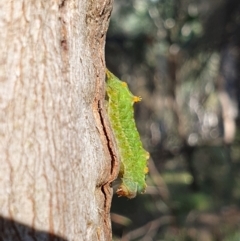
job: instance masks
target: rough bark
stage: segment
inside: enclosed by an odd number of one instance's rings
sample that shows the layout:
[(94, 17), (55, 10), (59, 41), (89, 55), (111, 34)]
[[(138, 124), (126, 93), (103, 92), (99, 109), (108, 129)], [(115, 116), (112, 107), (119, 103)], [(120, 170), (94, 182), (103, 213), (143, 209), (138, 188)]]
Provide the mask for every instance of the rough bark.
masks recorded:
[(112, 0), (68, 0), (64, 1), (56, 0), (20, 0), (16, 1), (2, 0), (0, 4), (0, 23), (1, 27), (0, 56), (0, 208), (0, 240), (111, 240), (111, 229), (109, 217), (109, 211), (112, 195), (110, 184), (116, 175), (118, 166), (115, 156), (114, 145), (104, 110), (104, 91), (105, 67), (104, 52), (105, 36), (111, 11)]

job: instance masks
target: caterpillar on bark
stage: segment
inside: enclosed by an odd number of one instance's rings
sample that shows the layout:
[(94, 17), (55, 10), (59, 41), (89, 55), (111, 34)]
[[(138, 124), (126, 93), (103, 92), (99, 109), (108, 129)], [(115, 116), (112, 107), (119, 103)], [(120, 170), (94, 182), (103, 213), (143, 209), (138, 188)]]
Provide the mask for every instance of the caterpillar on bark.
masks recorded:
[(121, 183), (117, 190), (118, 196), (125, 196), (129, 198), (134, 198), (137, 193), (144, 193), (146, 188), (145, 177), (148, 172), (147, 164), (147, 160), (149, 157), (149, 153), (144, 149), (141, 141), (140, 136), (137, 130), (134, 118), (134, 114), (133, 103), (141, 101), (141, 97), (134, 96), (130, 91), (127, 85), (127, 83), (120, 80), (113, 74), (108, 70), (106, 70), (107, 81), (106, 86), (106, 90), (108, 98), (107, 110), (110, 121), (111, 126), (113, 130), (116, 140), (120, 155), (121, 161), (119, 176), (121, 177)]

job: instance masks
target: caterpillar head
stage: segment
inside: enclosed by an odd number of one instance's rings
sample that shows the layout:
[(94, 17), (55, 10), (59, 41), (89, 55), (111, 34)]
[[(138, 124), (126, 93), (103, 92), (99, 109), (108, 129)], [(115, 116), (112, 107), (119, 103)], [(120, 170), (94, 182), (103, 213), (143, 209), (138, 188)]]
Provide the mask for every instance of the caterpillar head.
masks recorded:
[(123, 184), (121, 185), (120, 185), (116, 192), (118, 196), (119, 197), (124, 196), (129, 198), (130, 199), (134, 198), (135, 197), (136, 197), (137, 192), (132, 192)]

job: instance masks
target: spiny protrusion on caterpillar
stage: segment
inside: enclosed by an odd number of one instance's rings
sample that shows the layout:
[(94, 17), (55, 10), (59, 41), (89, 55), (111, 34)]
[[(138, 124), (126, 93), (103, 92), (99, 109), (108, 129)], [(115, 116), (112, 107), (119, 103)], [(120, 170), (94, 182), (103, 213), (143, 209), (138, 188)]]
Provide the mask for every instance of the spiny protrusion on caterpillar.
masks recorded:
[(140, 193), (144, 193), (146, 188), (145, 177), (148, 172), (147, 164), (147, 160), (149, 157), (149, 153), (143, 148), (140, 136), (137, 130), (134, 118), (133, 104), (137, 102), (141, 101), (141, 97), (135, 96), (131, 93), (126, 82), (122, 82), (114, 75), (108, 70), (106, 70), (107, 80), (107, 85), (108, 105), (107, 110), (112, 128), (116, 139), (120, 154), (121, 164), (119, 176), (121, 177), (122, 182), (117, 190), (118, 196), (125, 196), (129, 198), (134, 198), (138, 192)]
[(134, 96), (133, 99), (134, 102), (136, 103), (141, 101), (143, 99), (139, 96)]

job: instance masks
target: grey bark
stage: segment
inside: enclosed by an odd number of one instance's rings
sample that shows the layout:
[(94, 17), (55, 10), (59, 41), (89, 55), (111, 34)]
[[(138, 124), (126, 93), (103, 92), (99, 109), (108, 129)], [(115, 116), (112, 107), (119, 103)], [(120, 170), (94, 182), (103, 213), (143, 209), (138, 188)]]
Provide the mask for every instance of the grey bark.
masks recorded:
[(2, 0), (0, 4), (0, 23), (1, 27), (0, 56), (0, 190), (0, 240), (111, 240), (111, 229), (109, 217), (109, 211), (112, 193), (109, 185), (115, 176), (114, 150), (103, 107), (105, 69), (104, 52), (105, 36), (111, 11), (111, 1), (98, 0), (94, 1), (82, 0), (55, 1), (33, 0), (20, 0), (16, 1)]

